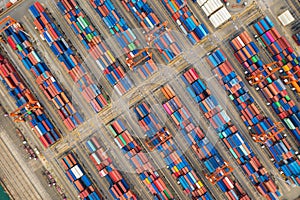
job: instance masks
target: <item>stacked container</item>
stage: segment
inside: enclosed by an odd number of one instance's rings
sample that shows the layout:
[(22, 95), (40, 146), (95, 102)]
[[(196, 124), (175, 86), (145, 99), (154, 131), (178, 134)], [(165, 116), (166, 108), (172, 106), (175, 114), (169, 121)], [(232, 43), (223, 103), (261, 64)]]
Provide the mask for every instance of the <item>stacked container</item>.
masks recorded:
[(300, 144), (300, 111), (293, 100), (289, 97), (285, 87), (281, 80), (277, 78), (275, 74), (272, 74), (268, 68), (264, 68), (264, 64), (260, 59), (257, 54), (259, 50), (253, 41), (252, 41), (247, 32), (243, 32), (238, 36), (231, 41), (230, 43), (232, 47), (235, 51), (235, 56), (239, 62), (243, 65), (249, 74), (250, 77), (256, 75), (260, 76), (260, 73), (265, 78), (260, 82), (256, 84), (261, 91), (263, 95), (286, 126), (294, 136)]
[(300, 93), (300, 71), (299, 60), (293, 49), (285, 37), (281, 36), (274, 26), (273, 22), (267, 16), (254, 24), (254, 28), (264, 43), (267, 47), (267, 49), (271, 54), (274, 61), (278, 62), (279, 66), (283, 68), (284, 74), (283, 79), (285, 83), (290, 85), (298, 93)]
[(148, 146), (152, 149), (156, 149), (160, 153), (164, 160), (172, 175), (181, 186), (183, 189), (185, 194), (190, 195), (195, 199), (213, 199), (211, 195), (196, 174), (190, 165), (185, 158), (181, 151), (180, 151), (172, 138), (172, 134), (168, 131), (166, 127), (162, 127), (159, 122), (155, 115), (151, 112), (149, 106), (144, 102), (137, 105), (134, 109), (138, 119), (139, 124), (142, 129), (147, 136), (147, 142)]
[(184, 0), (162, 0), (162, 2), (168, 11), (172, 16), (173, 19), (177, 24), (180, 28), (183, 33), (187, 36), (190, 42), (194, 45), (201, 41), (204, 38), (209, 34), (209, 32), (204, 24), (200, 24), (199, 21), (193, 14), (187, 5), (187, 2)]
[(175, 39), (169, 28), (167, 27), (166, 23), (162, 23), (147, 2), (147, 0), (122, 0), (122, 3), (128, 12), (131, 12), (135, 18), (139, 23), (147, 34), (146, 39), (150, 46), (153, 45), (160, 53), (166, 63), (168, 63), (175, 59), (182, 51)]
[(86, 141), (86, 146), (89, 151), (91, 160), (96, 167), (101, 177), (106, 177), (106, 178), (110, 185), (109, 190), (114, 199), (121, 200), (129, 199), (132, 200), (136, 200), (137, 198), (133, 191), (130, 188), (128, 184), (121, 174), (115, 167), (112, 160), (107, 154), (106, 150), (104, 150), (104, 148), (100, 146), (96, 137), (92, 137), (92, 138)]
[(230, 118), (222, 107), (217, 101), (214, 96), (211, 95), (210, 90), (206, 86), (200, 79), (196, 71), (192, 69), (190, 69), (182, 75), (182, 79), (186, 86), (186, 88), (189, 93), (197, 103), (201, 111), (204, 115), (209, 121), (232, 155), (248, 177), (259, 193), (268, 199), (276, 199), (280, 194), (276, 186), (269, 176), (266, 169), (262, 165), (255, 155), (247, 142), (234, 124), (232, 123)]
[(83, 169), (82, 167), (77, 160), (73, 152), (72, 152), (70, 153), (69, 153), (60, 160), (61, 163), (65, 171), (65, 173), (70, 182), (74, 185), (79, 194), (80, 199), (85, 200), (99, 200), (103, 199), (102, 196), (97, 189)]
[[(215, 74), (217, 74), (220, 81), (224, 88), (227, 92), (229, 97), (233, 102), (239, 112), (244, 123), (250, 130), (254, 134), (260, 137), (263, 133), (276, 134), (274, 138), (269, 138), (261, 142), (267, 147), (274, 161), (274, 165), (281, 171), (284, 169), (289, 172), (283, 174), (288, 178), (290, 173), (292, 178), (288, 179), (298, 185), (300, 184), (299, 179), (299, 175), (296, 174), (300, 171), (299, 164), (288, 142), (282, 135), (279, 131), (271, 127), (276, 127), (271, 119), (267, 117), (261, 112), (261, 108), (258, 106), (246, 87), (240, 76), (235, 73), (233, 68), (227, 59), (222, 51), (218, 49), (208, 56), (209, 61), (214, 69)], [(289, 167), (289, 165), (295, 166), (295, 169)]]
[(220, 26), (226, 22), (231, 18), (231, 15), (227, 9), (224, 5), (221, 0), (193, 0), (193, 1), (198, 3), (198, 4), (209, 19), (214, 26), (216, 28)]
[(61, 64), (64, 70), (66, 70), (76, 84), (84, 98), (92, 107), (95, 112), (99, 112), (102, 108), (108, 104), (106, 99), (101, 91), (97, 85), (93, 81), (90, 76), (86, 71), (78, 60), (78, 58), (75, 54), (71, 49), (56, 26), (51, 18), (47, 14), (42, 6), (38, 1), (35, 4), (29, 7), (29, 9), (34, 18), (35, 18), (34, 23), (40, 33), (42, 38), (46, 41), (50, 48)]
[(17, 72), (14, 66), (5, 58), (0, 55), (0, 78), (2, 82), (5, 86), (8, 91), (9, 95), (14, 99), (16, 104), (18, 108), (21, 108), (20, 112), (24, 115), (25, 119), (29, 120), (29, 123), (32, 129), (40, 140), (45, 148), (53, 144), (60, 139), (60, 135), (43, 111), (42, 109), (36, 109), (32, 111), (27, 110), (24, 106), (28, 103), (36, 101), (31, 92), (25, 85), (23, 81)]
[(297, 33), (292, 36), (292, 37), (299, 47), (300, 45), (300, 32)]
[(120, 96), (134, 86), (132, 82), (125, 72), (124, 68), (119, 62), (98, 33), (78, 5), (75, 0), (61, 0), (56, 3), (58, 7), (65, 19), (72, 28), (75, 33), (88, 51), (91, 56), (95, 59), (96, 63), (110, 83)]
[(17, 23), (12, 26), (7, 27), (4, 31), (7, 37), (7, 41), (13, 50), (15, 50), (19, 58), (22, 62), (24, 67), (33, 74), (39, 87), (43, 92), (48, 99), (53, 103), (57, 111), (69, 131), (74, 129), (83, 122), (83, 119), (73, 106), (69, 99), (64, 92), (63, 89), (53, 75), (48, 67), (44, 62), (32, 45), (23, 29), (19, 23)]
[(158, 70), (157, 66), (152, 59), (152, 54), (148, 52), (149, 51), (143, 48), (140, 42), (137, 38), (133, 32), (128, 26), (126, 22), (123, 17), (119, 14), (113, 4), (110, 0), (99, 1), (95, 0), (90, 0), (90, 2), (102, 19), (112, 35), (122, 48), (127, 55), (127, 64), (130, 68), (138, 72), (143, 79), (145, 79), (153, 73)]
[(131, 135), (130, 133), (125, 127), (123, 123), (119, 118), (111, 123), (108, 127), (114, 136), (114, 140), (125, 156), (130, 162), (142, 181), (150, 191), (153, 196), (155, 200), (167, 200), (173, 199), (173, 195), (170, 192), (166, 185), (152, 165), (145, 154), (143, 153), (142, 148), (137, 142)]
[(249, 197), (241, 187), (239, 183), (233, 181), (229, 174), (231, 170), (227, 163), (223, 159), (210, 141), (205, 135), (202, 129), (198, 126), (196, 126), (188, 109), (186, 108), (170, 86), (166, 84), (161, 90), (167, 100), (163, 104), (164, 109), (171, 118), (178, 128), (183, 135), (185, 139), (192, 148), (199, 158), (202, 161), (208, 172), (206, 176), (213, 184), (215, 183), (218, 185), (222, 192), (224, 192), (228, 199), (232, 199), (233, 200), (238, 199), (243, 200), (250, 199)]

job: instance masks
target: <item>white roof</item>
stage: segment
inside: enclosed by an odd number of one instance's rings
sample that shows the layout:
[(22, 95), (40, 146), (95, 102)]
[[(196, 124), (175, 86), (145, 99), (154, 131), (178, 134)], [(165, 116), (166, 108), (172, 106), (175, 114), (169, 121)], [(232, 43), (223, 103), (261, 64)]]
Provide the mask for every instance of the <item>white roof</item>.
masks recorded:
[(283, 26), (286, 26), (295, 20), (295, 19), (292, 15), (289, 10), (287, 10), (280, 15), (278, 17), (279, 20)]

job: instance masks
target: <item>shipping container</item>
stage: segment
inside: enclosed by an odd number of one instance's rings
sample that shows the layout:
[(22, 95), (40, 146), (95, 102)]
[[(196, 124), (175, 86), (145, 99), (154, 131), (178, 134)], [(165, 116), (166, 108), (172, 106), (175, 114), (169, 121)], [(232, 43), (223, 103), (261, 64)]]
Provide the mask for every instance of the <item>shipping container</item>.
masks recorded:
[[(20, 109), (20, 113), (23, 116), (24, 120), (29, 122), (30, 126), (34, 132), (40, 140), (44, 147), (46, 148), (53, 144), (59, 140), (61, 136), (60, 134), (49, 119), (44, 112), (44, 110), (38, 102), (38, 108), (33, 110), (26, 110), (24, 107), (29, 104), (33, 104), (36, 100), (36, 99), (26, 85), (22, 78), (19, 74), (14, 66), (4, 57), (0, 54), (0, 77), (1, 81), (4, 85), (7, 90), (9, 94), (15, 101), (17, 108)], [(42, 129), (43, 131), (39, 130)]]
[(183, 51), (179, 45), (176, 41), (174, 37), (175, 37), (171, 30), (167, 25), (167, 24), (161, 21), (160, 20), (146, 0), (144, 1), (122, 0), (123, 5), (128, 12), (131, 12), (134, 17), (138, 22), (146, 33), (148, 37), (147, 38), (147, 43), (150, 47), (158, 49), (162, 57), (167, 64), (172, 61)]
[(89, 197), (89, 199), (95, 199), (99, 200), (103, 199), (101, 194), (98, 190), (95, 185), (91, 180), (89, 176), (86, 173), (81, 165), (78, 161), (74, 153), (72, 152), (71, 152), (66, 155), (60, 159), (60, 162), (63, 166), (67, 177), (74, 186), (78, 192), (78, 197), (83, 200), (88, 199), (85, 197)]
[[(96, 30), (94, 26), (87, 18), (76, 1), (70, 0), (59, 0), (56, 4), (64, 18), (72, 28), (75, 33), (91, 56), (91, 59), (95, 60), (96, 64), (103, 73), (103, 74), (109, 82), (114, 88), (118, 95), (122, 95), (133, 87), (133, 83), (127, 74), (124, 68), (104, 41), (101, 35)], [(99, 100), (96, 101), (99, 102)]]
[[(96, 167), (98, 171), (100, 176), (103, 177), (105, 176), (107, 180), (111, 183), (109, 189), (113, 194), (113, 196), (117, 199), (130, 199), (134, 200), (138, 198), (129, 186), (125, 179), (122, 177), (121, 172), (116, 169), (111, 158), (107, 155), (107, 150), (103, 149), (99, 144), (99, 143), (98, 139), (94, 136), (92, 138), (86, 141), (86, 145), (89, 150), (90, 156), (90, 158)], [(121, 192), (120, 194), (115, 192), (116, 188)]]
[[(247, 142), (233, 123), (230, 118), (222, 107), (211, 93), (199, 76), (195, 69), (191, 68), (182, 75), (181, 77), (185, 85), (187, 90), (199, 106), (200, 110), (211, 124), (216, 132), (237, 162), (244, 171), (253, 185), (263, 185), (267, 181), (272, 181), (266, 173), (262, 173), (261, 170), (266, 171), (266, 170), (262, 165), (255, 155)], [(272, 195), (272, 191), (265, 190), (267, 191), (263, 193), (259, 191), (261, 195), (265, 197), (269, 197)], [(251, 170), (256, 167), (254, 167), (254, 163), (258, 163), (260, 171), (257, 167), (257, 171)], [(252, 173), (247, 173), (250, 169)], [(260, 178), (264, 176), (264, 179)], [(210, 166), (211, 168), (214, 166)]]
[[(208, 56), (208, 61), (213, 69), (213, 72), (217, 75), (220, 82), (224, 87), (228, 93), (229, 98), (233, 103), (237, 109), (245, 125), (250, 131), (252, 137), (262, 139), (264, 134), (267, 132), (273, 132), (275, 137), (271, 138), (266, 138), (257, 142), (261, 142), (269, 151), (270, 155), (274, 160), (274, 164), (279, 171), (286, 166), (286, 163), (294, 162), (296, 160), (287, 155), (294, 155), (294, 150), (292, 150), (290, 146), (284, 138), (281, 127), (277, 125), (261, 111), (262, 109), (256, 103), (254, 98), (250, 94), (248, 89), (240, 76), (235, 73), (234, 69), (231, 64), (227, 59), (224, 52), (220, 49), (217, 49)], [(273, 146), (278, 146), (276, 145), (280, 144), (282, 151), (275, 152)], [(247, 40), (245, 39), (240, 41), (242, 42)], [(283, 84), (275, 83), (283, 86)], [(248, 42), (251, 42), (248, 37)], [(297, 177), (299, 175), (293, 174)], [(240, 38), (244, 38), (243, 36)]]

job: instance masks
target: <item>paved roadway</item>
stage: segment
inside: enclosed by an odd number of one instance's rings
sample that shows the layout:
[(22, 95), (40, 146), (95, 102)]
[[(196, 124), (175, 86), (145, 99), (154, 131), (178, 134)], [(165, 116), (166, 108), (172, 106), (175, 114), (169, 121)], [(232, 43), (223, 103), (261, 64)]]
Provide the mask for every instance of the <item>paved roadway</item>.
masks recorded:
[(15, 128), (14, 124), (12, 123), (10, 119), (3, 116), (5, 114), (1, 110), (0, 117), (0, 139), (1, 153), (0, 160), (1, 170), (0, 171), (2, 179), (13, 194), (13, 196), (17, 198), (18, 195), (20, 199), (59, 199), (54, 189), (50, 189), (46, 180), (41, 173), (41, 168), (42, 166), (40, 160), (28, 160), (27, 153), (25, 158), (24, 153), (22, 149), (21, 141), (16, 137)]
[[(25, 123), (19, 123), (19, 127), (22, 131), (26, 138), (26, 139), (32, 143), (32, 146), (38, 147), (38, 148), (43, 155), (45, 159), (41, 159), (42, 162), (45, 167), (54, 174), (56, 180), (59, 185), (62, 185), (63, 189), (67, 192), (67, 197), (70, 197), (71, 199), (76, 198), (76, 194), (75, 189), (72, 185), (70, 185), (68, 180), (62, 170), (58, 168), (58, 165), (54, 157), (54, 153), (48, 149), (49, 150), (43, 151), (43, 148), (41, 144), (32, 131), (29, 125)], [(6, 90), (1, 83), (0, 87), (1, 99), (1, 104), (6, 108), (7, 112), (12, 112), (15, 108), (14, 104), (11, 103), (15, 101), (12, 98), (2, 91), (6, 91)]]
[[(77, 39), (75, 34), (70, 30), (69, 25), (65, 23), (65, 20), (61, 20), (59, 25), (63, 26), (65, 33), (72, 42), (73, 44), (80, 53), (82, 55), (87, 57), (87, 53), (82, 44)], [(81, 132), (81, 130), (79, 135), (83, 137), (74, 137), (76, 136), (76, 132), (70, 136), (69, 135), (67, 140), (64, 139), (64, 141), (68, 140), (69, 144), (69, 147), (71, 147), (76, 143), (81, 141), (91, 134), (91, 132)], [(107, 116), (111, 114), (108, 109), (104, 111), (107, 111), (103, 114), (100, 114), (102, 122), (107, 122), (111, 120), (115, 115), (113, 116), (109, 116), (107, 119)], [(182, 64), (185, 62), (179, 61), (178, 62), (174, 64), (176, 69), (176, 71), (182, 71), (179, 69), (183, 69), (188, 65), (186, 64)], [(57, 17), (61, 18), (61, 14), (60, 14), (55, 6), (53, 6), (53, 2), (51, 0), (51, 9), (55, 10), (57, 12), (51, 12), (56, 19)], [(94, 14), (92, 18), (89, 14), (89, 16), (93, 22), (95, 21), (96, 26), (100, 27), (103, 27), (103, 25), (101, 26), (101, 20), (96, 19)], [(166, 13), (167, 12), (159, 12), (159, 17), (163, 19), (168, 19), (169, 22), (172, 21)], [(49, 150), (48, 149), (45, 153), (49, 158), (53, 158), (56, 157), (54, 153)], [(141, 99), (139, 95), (136, 95), (131, 105), (138, 101)], [(94, 10), (90, 8), (86, 8), (90, 6), (83, 3), (82, 4), (86, 11)], [(133, 94), (138, 93), (138, 90), (135, 90), (124, 97), (129, 97)], [(157, 80), (161, 75), (162, 74), (158, 74), (153, 76), (152, 80)], [(103, 32), (107, 35), (107, 31), (105, 28), (101, 28), (101, 32)], [(83, 130), (89, 126), (89, 123), (85, 123)], [(156, 9), (162, 9), (159, 5), (154, 7)], [(127, 17), (127, 15), (131, 16), (131, 14), (127, 14), (124, 16), (128, 19), (131, 17)], [(123, 10), (122, 14), (124, 14), (124, 10), (122, 6), (118, 6)], [(171, 27), (175, 27), (175, 23), (171, 23)], [(167, 81), (158, 81), (158, 85), (160, 83), (166, 82)], [(43, 48), (46, 46), (42, 44), (42, 47), (40, 44), (40, 48)], [(130, 23), (134, 25), (134, 23), (131, 19)], [(26, 4), (30, 4), (29, 1), (26, 1)], [(205, 54), (205, 52), (201, 52), (200, 54)], [(52, 59), (49, 56), (47, 60)], [(66, 148), (62, 148), (61, 150), (66, 150)], [(69, 83), (69, 79), (65, 81)], [(192, 159), (191, 158), (192, 162), (196, 162)], [(95, 69), (90, 70), (94, 72)], [(62, 75), (58, 77), (61, 79)], [(60, 171), (57, 168), (56, 169), (56, 171)], [(187, 39), (184, 43), (186, 42), (188, 43)], [(151, 80), (147, 82), (151, 83)], [(47, 108), (50, 105), (46, 105)], [(73, 144), (74, 138), (76, 142), (74, 142)], [(166, 174), (170, 174), (167, 171)], [(105, 87), (107, 84), (104, 83)], [(215, 34), (218, 35), (218, 32)], [(198, 53), (197, 56), (200, 56)], [(22, 4), (22, 8), (24, 4)], [(62, 151), (60, 151), (61, 155)], [(62, 144), (65, 142), (60, 143)], [(61, 145), (64, 147), (66, 146)], [(45, 105), (44, 102), (43, 105)], [(238, 115), (237, 118), (239, 118)], [(191, 51), (194, 52), (196, 51)], [(214, 90), (217, 91), (219, 90)]]

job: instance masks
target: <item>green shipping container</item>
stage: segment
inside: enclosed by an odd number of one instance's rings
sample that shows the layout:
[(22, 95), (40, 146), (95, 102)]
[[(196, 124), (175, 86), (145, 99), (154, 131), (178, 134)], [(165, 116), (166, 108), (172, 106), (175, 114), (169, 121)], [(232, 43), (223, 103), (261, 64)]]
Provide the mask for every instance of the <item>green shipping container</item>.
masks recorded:
[(237, 158), (238, 160), (238, 157), (235, 152), (234, 152), (232, 148), (229, 149), (232, 154), (236, 160)]
[(170, 200), (172, 199), (166, 190), (163, 191), (167, 198)]
[(128, 46), (130, 50), (131, 51), (132, 51), (136, 49), (135, 45), (132, 43), (131, 42)]
[(22, 47), (18, 44), (17, 43), (17, 47), (19, 51), (23, 51)]
[(113, 134), (115, 138), (117, 136), (117, 132), (114, 130), (112, 126), (108, 126), (108, 128)]
[(251, 59), (253, 63), (256, 63), (258, 60), (258, 56), (256, 55), (251, 58)]
[(229, 97), (233, 102), (234, 99), (233, 95), (231, 95), (230, 93)]
[(278, 108), (282, 106), (281, 105), (280, 102), (275, 102), (275, 104)]
[(289, 101), (292, 99), (287, 95), (286, 94), (285, 98), (288, 102)]
[(120, 134), (119, 136), (118, 136), (125, 146), (127, 144), (124, 139)]

